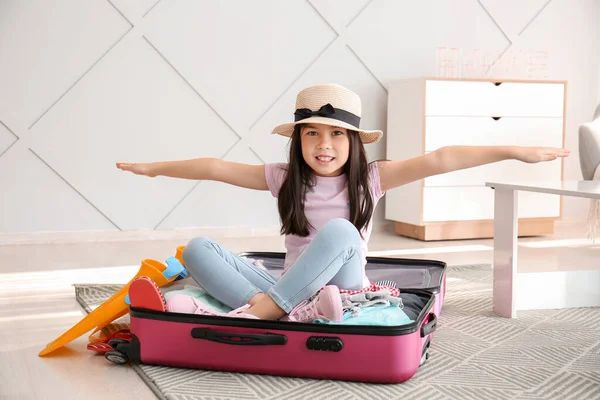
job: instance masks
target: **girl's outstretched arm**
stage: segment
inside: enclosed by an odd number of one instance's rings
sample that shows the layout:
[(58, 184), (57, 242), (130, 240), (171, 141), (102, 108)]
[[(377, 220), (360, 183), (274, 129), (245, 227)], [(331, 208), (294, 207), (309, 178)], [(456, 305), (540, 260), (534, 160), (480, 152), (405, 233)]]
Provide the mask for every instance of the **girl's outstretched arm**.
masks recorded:
[(185, 179), (202, 180), (211, 180), (218, 181), (246, 188), (258, 190), (268, 190), (265, 173), (265, 165), (253, 165), (231, 162), (215, 158), (199, 158), (196, 159), (147, 163), (116, 163), (117, 168), (137, 174), (151, 177), (162, 176)]
[(498, 146), (447, 146), (422, 156), (400, 161), (379, 161), (379, 168), (382, 190), (385, 191), (418, 180), (431, 176), (505, 160), (514, 159), (524, 162), (533, 163), (555, 160), (560, 157), (567, 157), (571, 151), (562, 148), (542, 147)]

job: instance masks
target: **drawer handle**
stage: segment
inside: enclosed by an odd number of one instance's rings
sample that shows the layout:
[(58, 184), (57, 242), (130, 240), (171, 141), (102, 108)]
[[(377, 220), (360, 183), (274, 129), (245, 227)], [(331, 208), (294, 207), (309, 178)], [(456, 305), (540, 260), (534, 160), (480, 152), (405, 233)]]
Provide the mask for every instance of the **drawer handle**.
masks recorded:
[(499, 116), (492, 116), (492, 118), (496, 121), (497, 121), (503, 117)]
[(494, 85), (497, 86), (501, 85), (503, 83), (501, 82), (493, 82)]

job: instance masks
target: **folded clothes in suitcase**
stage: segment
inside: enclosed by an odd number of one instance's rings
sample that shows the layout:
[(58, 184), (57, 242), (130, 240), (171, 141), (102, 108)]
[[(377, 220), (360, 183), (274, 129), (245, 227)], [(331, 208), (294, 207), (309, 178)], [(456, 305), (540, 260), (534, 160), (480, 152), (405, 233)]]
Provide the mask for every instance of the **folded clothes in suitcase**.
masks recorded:
[[(130, 311), (132, 342), (116, 344), (116, 349), (127, 359), (147, 364), (237, 372), (313, 378), (388, 383), (396, 383), (409, 380), (426, 360), (444, 298), (446, 264), (440, 261), (367, 257), (366, 274), (371, 281), (392, 281), (399, 288), (404, 312), (412, 321), (396, 326), (286, 322), (163, 312), (131, 307)], [(256, 260), (273, 275), (278, 276), (283, 271), (284, 253), (244, 253), (240, 255)]]

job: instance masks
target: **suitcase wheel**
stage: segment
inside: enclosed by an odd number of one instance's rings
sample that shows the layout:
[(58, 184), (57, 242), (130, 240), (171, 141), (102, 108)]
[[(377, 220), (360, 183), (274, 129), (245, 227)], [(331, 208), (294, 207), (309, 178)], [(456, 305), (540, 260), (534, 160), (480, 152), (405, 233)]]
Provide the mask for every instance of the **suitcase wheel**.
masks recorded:
[(419, 366), (421, 366), (428, 360), (429, 356), (429, 350), (428, 350), (422, 355)]
[(421, 366), (429, 359), (429, 355), (430, 347), (431, 342), (428, 340), (425, 345), (423, 350), (422, 355), (419, 366)]
[(119, 338), (112, 338), (114, 339), (110, 339), (108, 343), (111, 348), (112, 346), (112, 349), (117, 349), (118, 345), (121, 344), (129, 343), (130, 341), (125, 339)]
[(105, 358), (110, 361), (116, 364), (126, 364), (129, 360), (126, 354), (123, 353), (117, 350), (112, 350), (105, 353)]

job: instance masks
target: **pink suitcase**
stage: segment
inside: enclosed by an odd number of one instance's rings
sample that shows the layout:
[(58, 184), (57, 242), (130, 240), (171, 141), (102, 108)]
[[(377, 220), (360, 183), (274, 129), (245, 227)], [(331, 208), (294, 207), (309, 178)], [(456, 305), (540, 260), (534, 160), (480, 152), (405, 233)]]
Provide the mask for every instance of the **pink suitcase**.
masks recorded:
[[(371, 281), (394, 281), (400, 289), (405, 311), (415, 322), (398, 326), (336, 325), (243, 319), (172, 313), (130, 308), (132, 342), (114, 343), (113, 363), (132, 361), (146, 364), (248, 373), (326, 379), (387, 383), (399, 383), (410, 379), (428, 358), (429, 350), (445, 294), (445, 263), (429, 260), (416, 260), (369, 257), (367, 261), (367, 275)], [(283, 253), (244, 253), (243, 256), (262, 260), (264, 266), (275, 276), (282, 271), (284, 257)], [(114, 353), (122, 355), (115, 359)]]

